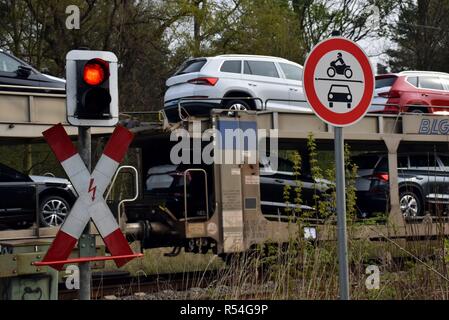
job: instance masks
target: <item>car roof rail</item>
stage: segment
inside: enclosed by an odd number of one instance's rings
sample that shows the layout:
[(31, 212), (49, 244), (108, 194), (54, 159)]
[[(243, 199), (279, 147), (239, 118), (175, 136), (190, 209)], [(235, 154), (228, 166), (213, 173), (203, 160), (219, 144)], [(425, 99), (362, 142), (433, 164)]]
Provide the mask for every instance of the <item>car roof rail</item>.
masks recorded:
[(222, 54), (224, 55), (219, 55), (215, 57), (246, 57), (263, 58), (275, 59), (291, 62), (293, 61), (291, 61), (281, 57), (271, 56), (263, 55), (259, 55), (241, 54)]
[(449, 74), (444, 72), (432, 71), (427, 71), (411, 70), (409, 71), (402, 71), (397, 74), (402, 75), (427, 75), (425, 74), (434, 75), (444, 75), (449, 76)]

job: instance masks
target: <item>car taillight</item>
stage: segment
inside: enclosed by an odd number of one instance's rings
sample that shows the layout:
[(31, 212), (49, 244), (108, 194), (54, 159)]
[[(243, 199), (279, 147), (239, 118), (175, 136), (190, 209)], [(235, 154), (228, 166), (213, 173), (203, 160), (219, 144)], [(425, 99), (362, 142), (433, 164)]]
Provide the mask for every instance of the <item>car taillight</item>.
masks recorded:
[(219, 78), (209, 77), (199, 77), (201, 78), (197, 78), (189, 80), (188, 83), (199, 85), (204, 85), (213, 86), (218, 82)]
[(379, 93), (378, 95), (385, 98), (400, 98), (400, 91), (394, 90), (389, 90), (391, 91), (383, 92)]
[(387, 173), (375, 173), (375, 174), (369, 177), (368, 179), (373, 180), (379, 180), (384, 182), (388, 182), (389, 180), (389, 174)]

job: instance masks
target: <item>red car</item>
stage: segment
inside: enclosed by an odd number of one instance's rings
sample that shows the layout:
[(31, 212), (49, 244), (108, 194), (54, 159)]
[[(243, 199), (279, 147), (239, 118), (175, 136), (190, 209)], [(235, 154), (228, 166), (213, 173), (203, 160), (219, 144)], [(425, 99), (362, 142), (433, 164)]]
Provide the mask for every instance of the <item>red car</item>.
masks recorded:
[(372, 103), (368, 112), (383, 113), (397, 113), (402, 112), (425, 113), (449, 114), (449, 74), (438, 72), (416, 71), (407, 71), (394, 74), (376, 75), (375, 91)]

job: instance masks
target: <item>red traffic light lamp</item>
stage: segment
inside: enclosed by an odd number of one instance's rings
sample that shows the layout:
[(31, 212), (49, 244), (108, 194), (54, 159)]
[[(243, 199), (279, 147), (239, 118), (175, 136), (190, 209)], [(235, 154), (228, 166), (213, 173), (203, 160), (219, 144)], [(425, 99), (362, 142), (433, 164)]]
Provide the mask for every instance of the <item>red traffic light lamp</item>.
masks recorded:
[(84, 65), (83, 74), (83, 78), (84, 82), (90, 85), (96, 86), (102, 84), (109, 76), (109, 63), (99, 58), (96, 58), (89, 61)]

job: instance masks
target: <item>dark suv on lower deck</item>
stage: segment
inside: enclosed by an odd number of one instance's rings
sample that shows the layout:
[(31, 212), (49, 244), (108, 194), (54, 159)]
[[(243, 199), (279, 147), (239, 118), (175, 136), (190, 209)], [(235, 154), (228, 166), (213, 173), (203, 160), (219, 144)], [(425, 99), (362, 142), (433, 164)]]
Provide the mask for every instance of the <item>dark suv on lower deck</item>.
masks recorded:
[(19, 228), (29, 226), (36, 221), (36, 207), (38, 210), (40, 225), (45, 227), (58, 226), (62, 223), (76, 199), (77, 195), (70, 182), (66, 179), (49, 176), (41, 176), (27, 175), (0, 163), (0, 222), (1, 228)]
[[(168, 164), (151, 167), (148, 171), (143, 193), (145, 198), (139, 203), (131, 203), (124, 207), (129, 209), (126, 214), (131, 222), (142, 218), (138, 211), (148, 211), (148, 204), (152, 203), (153, 207), (164, 206), (177, 219), (184, 219), (184, 191), (186, 191), (188, 217), (204, 218), (213, 213), (215, 202), (213, 179), (213, 166), (172, 165)], [(323, 179), (313, 179), (310, 174), (303, 174), (295, 176), (294, 163), (288, 159), (278, 158), (276, 167), (267, 160), (261, 158), (260, 167), (260, 203), (262, 212), (267, 219), (278, 219), (286, 215), (286, 208), (301, 208), (301, 211), (309, 211), (315, 209), (316, 202), (315, 197), (322, 198), (326, 196), (326, 192), (333, 186), (330, 181)], [(295, 204), (297, 195), (294, 190), (299, 182), (301, 186), (301, 198), (303, 202), (299, 205)], [(286, 195), (287, 185), (292, 190)]]
[[(433, 153), (416, 153), (398, 154), (398, 175), (400, 210), (405, 217), (423, 216), (427, 210), (432, 214), (447, 214), (449, 207), (449, 154)], [(384, 153), (367, 153), (352, 157), (353, 162), (358, 166), (358, 175), (356, 180), (357, 200), (357, 206), (362, 217), (370, 216), (374, 213), (384, 213), (389, 211), (389, 182), (388, 155)]]

